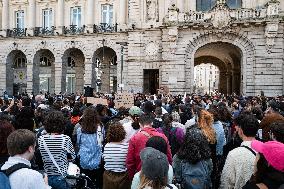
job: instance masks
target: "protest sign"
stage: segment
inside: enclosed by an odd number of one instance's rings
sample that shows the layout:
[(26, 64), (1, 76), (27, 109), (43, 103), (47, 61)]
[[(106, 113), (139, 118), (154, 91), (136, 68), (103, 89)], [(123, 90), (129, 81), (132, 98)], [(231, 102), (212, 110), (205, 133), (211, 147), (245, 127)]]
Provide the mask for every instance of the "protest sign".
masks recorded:
[(115, 107), (118, 108), (123, 107), (128, 108), (132, 108), (130, 107), (134, 106), (134, 95), (130, 93), (120, 93), (115, 95), (115, 101), (114, 99), (115, 105)]
[(106, 105), (107, 107), (108, 104), (107, 99), (100, 98), (88, 97), (87, 98), (87, 103), (90, 103), (95, 105), (99, 104)]

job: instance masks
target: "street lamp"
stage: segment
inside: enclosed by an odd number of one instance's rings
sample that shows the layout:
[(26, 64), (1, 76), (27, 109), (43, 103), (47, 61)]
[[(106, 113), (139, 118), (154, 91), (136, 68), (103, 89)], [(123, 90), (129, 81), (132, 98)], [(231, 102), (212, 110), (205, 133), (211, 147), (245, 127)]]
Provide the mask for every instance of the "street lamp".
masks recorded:
[(122, 93), (123, 88), (122, 83), (123, 85), (123, 64), (124, 58), (123, 60), (124, 52), (124, 46), (127, 46), (128, 44), (128, 42), (116, 42), (116, 44), (120, 44), (121, 46), (121, 74), (120, 72), (121, 76), (121, 85), (120, 83), (121, 93)]

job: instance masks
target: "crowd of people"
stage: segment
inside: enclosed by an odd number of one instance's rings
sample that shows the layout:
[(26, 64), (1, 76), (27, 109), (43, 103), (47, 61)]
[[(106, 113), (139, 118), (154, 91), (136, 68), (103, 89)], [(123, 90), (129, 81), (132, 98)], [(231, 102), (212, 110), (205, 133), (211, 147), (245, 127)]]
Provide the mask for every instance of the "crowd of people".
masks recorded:
[[(7, 189), (9, 184), (12, 189), (69, 189), (74, 186), (68, 178), (70, 166), (77, 165), (81, 174), (85, 175), (87, 179), (84, 187), (96, 189), (215, 189), (284, 189), (284, 96), (272, 97), (259, 96), (249, 97), (233, 95), (225, 96), (217, 93), (210, 95), (157, 95), (134, 94), (133, 106), (129, 108), (117, 107), (114, 102), (115, 95), (98, 95), (108, 99), (108, 105), (96, 104), (89, 104), (84, 96), (42, 95), (33, 96), (21, 95), (12, 99), (0, 98), (0, 183), (0, 189)], [(9, 179), (4, 186), (5, 175)], [(75, 185), (79, 186), (77, 179)]]

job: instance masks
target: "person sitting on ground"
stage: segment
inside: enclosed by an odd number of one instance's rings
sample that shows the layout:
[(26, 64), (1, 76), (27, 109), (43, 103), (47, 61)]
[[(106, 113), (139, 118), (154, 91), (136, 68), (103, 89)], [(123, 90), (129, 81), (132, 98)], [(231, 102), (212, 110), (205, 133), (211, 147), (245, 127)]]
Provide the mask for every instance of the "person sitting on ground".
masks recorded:
[[(167, 151), (167, 144), (165, 140), (161, 137), (157, 136), (153, 136), (147, 141), (146, 146), (147, 147), (151, 147), (157, 150), (158, 150), (166, 155)], [(132, 182), (131, 189), (137, 189), (140, 184), (140, 175), (141, 171), (139, 171), (139, 172), (135, 174), (133, 179)], [(168, 184), (172, 184), (173, 178), (173, 169), (171, 165), (169, 165), (168, 178)]]
[(280, 142), (274, 141), (270, 141), (265, 143), (259, 142), (261, 141), (254, 140), (251, 144), (252, 148), (256, 151), (259, 152), (256, 157), (255, 164), (255, 172), (251, 179), (247, 182), (243, 189), (279, 189), (281, 185), (283, 188), (284, 184), (284, 144)]
[(36, 138), (34, 133), (26, 129), (20, 129), (13, 132), (8, 136), (7, 141), (7, 146), (10, 157), (1, 168), (2, 171), (16, 166), (21, 164), (24, 167), (12, 173), (9, 178), (11, 189), (17, 189), (21, 188), (26, 189), (45, 189), (49, 188), (46, 176), (43, 180), (43, 175), (36, 171), (31, 169), (31, 165), (30, 161), (31, 161), (34, 155), (36, 142)]
[(238, 189), (243, 187), (248, 180), (249, 180), (253, 173), (254, 162), (256, 157), (256, 152), (251, 149), (251, 141), (254, 140), (257, 133), (259, 127), (259, 123), (257, 119), (251, 114), (245, 113), (241, 113), (236, 119), (236, 123), (238, 124), (236, 128), (238, 134), (243, 141), (241, 144), (241, 146), (230, 151), (228, 155), (222, 172), (220, 189), (224, 189), (231, 188)]
[(177, 187), (172, 184), (167, 184), (168, 182), (168, 177), (169, 163), (166, 155), (158, 150), (155, 149), (150, 147), (146, 147), (141, 151), (140, 156), (142, 163), (141, 171), (140, 176), (140, 183), (138, 187), (138, 189), (177, 189)]

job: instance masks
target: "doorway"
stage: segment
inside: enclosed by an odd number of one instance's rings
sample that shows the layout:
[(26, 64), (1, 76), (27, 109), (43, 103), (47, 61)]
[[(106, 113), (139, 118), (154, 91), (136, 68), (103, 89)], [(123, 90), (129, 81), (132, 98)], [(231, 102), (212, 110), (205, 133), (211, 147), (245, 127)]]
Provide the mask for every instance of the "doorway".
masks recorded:
[(157, 93), (157, 89), (159, 89), (159, 69), (144, 69), (143, 78), (144, 78), (143, 85), (143, 89), (145, 94), (148, 93), (152, 94), (156, 94)]

